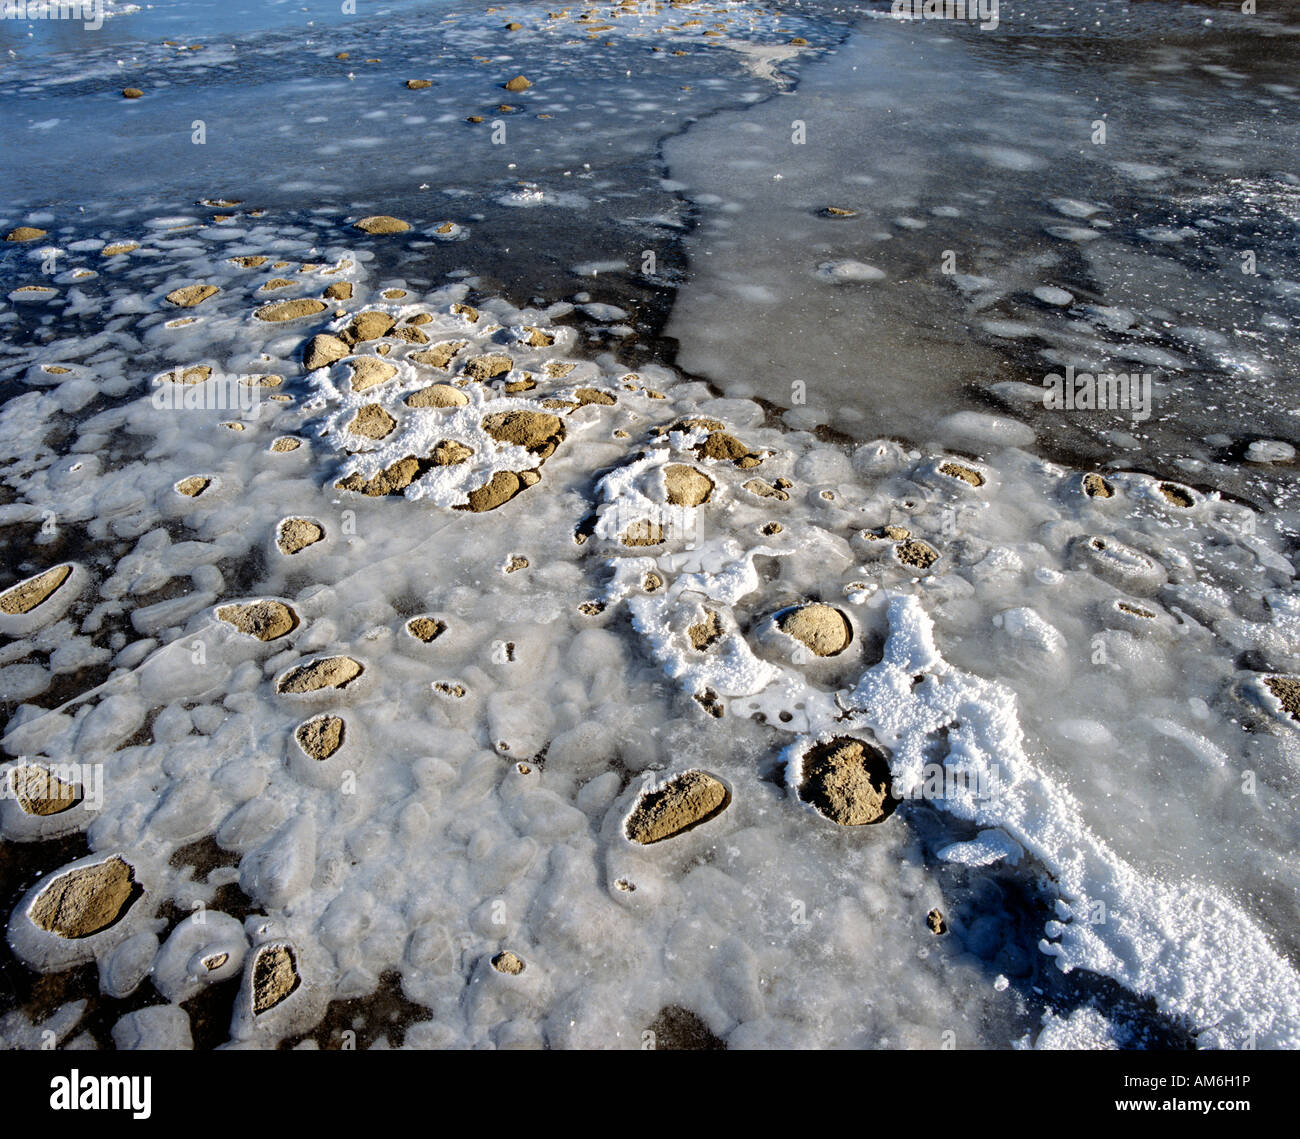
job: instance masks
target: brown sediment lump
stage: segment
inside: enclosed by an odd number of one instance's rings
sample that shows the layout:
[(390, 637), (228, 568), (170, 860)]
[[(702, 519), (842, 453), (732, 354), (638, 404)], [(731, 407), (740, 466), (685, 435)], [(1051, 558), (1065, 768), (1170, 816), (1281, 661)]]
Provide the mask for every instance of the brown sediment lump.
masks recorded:
[(1111, 483), (1099, 474), (1090, 472), (1084, 475), (1082, 481), (1083, 490), (1089, 497), (1110, 498), (1114, 496), (1114, 489)]
[(257, 319), (267, 322), (284, 322), (319, 313), (328, 307), (324, 302), (314, 298), (299, 298), (297, 299), (277, 302), (263, 306), (253, 313)]
[(432, 315), (426, 312), (419, 312), (407, 318), (404, 322), (405, 324), (418, 326), (430, 323), (432, 320)]
[(574, 393), (581, 407), (591, 404), (605, 406), (614, 406), (618, 400), (613, 394), (595, 388), (585, 387), (576, 389)]
[(304, 351), (303, 358), (304, 367), (309, 371), (328, 366), (349, 355), (349, 345), (338, 337), (328, 334), (316, 334), (308, 343)]
[(361, 219), (354, 223), (354, 227), (369, 234), (390, 234), (410, 230), (411, 226), (407, 222), (388, 215), (373, 215)]
[(513, 975), (518, 975), (524, 971), (525, 965), (524, 961), (511, 951), (503, 951), (492, 958), (491, 963), (493, 968), (498, 972)]
[(416, 362), (433, 366), (443, 370), (447, 369), (452, 358), (469, 343), (466, 339), (457, 341), (446, 341), (440, 342), (421, 352), (411, 353), (410, 358)]
[[(407, 89), (416, 90), (429, 88), (433, 85), (431, 81), (423, 79), (411, 79), (406, 81), (405, 85)], [(409, 226), (404, 227), (409, 229)]]
[(235, 432), (243, 432), (247, 429), (244, 423), (233, 421), (226, 421), (219, 425)]
[(29, 911), (29, 916), (37, 927), (67, 939), (80, 939), (102, 931), (117, 922), (134, 902), (141, 892), (134, 878), (133, 868), (116, 854), (100, 864), (78, 868), (58, 876), (38, 894)]
[(169, 292), (165, 298), (170, 303), (179, 307), (194, 307), (220, 291), (219, 287), (202, 283), (197, 283), (182, 287)]
[(505, 567), (504, 572), (508, 574), (512, 573), (528, 568), (530, 564), (529, 559), (525, 556), (516, 554), (511, 555)]
[(291, 280), (283, 278), (272, 278), (259, 287), (261, 291), (271, 291), (283, 288), (292, 287), (294, 283)]
[(895, 555), (902, 564), (924, 570), (930, 568), (939, 558), (939, 552), (930, 545), (922, 540), (914, 538), (909, 538), (895, 545)]
[(394, 329), (391, 334), (394, 338), (406, 343), (414, 345), (426, 345), (429, 341), (429, 337), (420, 329), (416, 327), (402, 326)]
[(1195, 498), (1189, 489), (1178, 484), (1170, 482), (1160, 482), (1157, 487), (1166, 500), (1175, 506), (1182, 508), (1191, 508), (1195, 503)]
[(398, 371), (395, 366), (375, 357), (361, 357), (352, 362), (351, 388), (354, 393), (361, 393), (386, 382), (396, 376)]
[(705, 441), (696, 446), (696, 453), (702, 458), (717, 461), (729, 461), (742, 470), (758, 466), (762, 461), (761, 456), (751, 452), (738, 438), (724, 431), (713, 430)]
[(465, 392), (449, 384), (438, 383), (418, 390), (407, 396), (404, 402), (410, 408), (453, 408), (466, 406), (469, 402), (469, 397)]
[(10, 615), (26, 614), (45, 601), (66, 582), (73, 568), (69, 563), (49, 569), (22, 581), (0, 594), (0, 612)]
[(559, 417), (548, 413), (523, 410), (514, 410), (487, 415), (482, 421), (481, 426), (491, 437), (500, 442), (517, 445), (544, 460), (553, 453), (565, 437), (565, 428)]
[(322, 526), (311, 519), (300, 517), (289, 517), (282, 520), (278, 528), (277, 546), (284, 555), (292, 555), (324, 539), (325, 532)]
[(545, 365), (545, 369), (549, 377), (554, 378), (562, 378), (568, 375), (576, 368), (576, 364), (561, 362), (550, 362)]
[(643, 793), (624, 825), (625, 834), (632, 842), (647, 845), (677, 836), (719, 815), (730, 803), (730, 793), (724, 784), (714, 776), (700, 770), (690, 770), (672, 779), (658, 789)]
[(973, 487), (978, 487), (984, 485), (986, 480), (983, 474), (971, 467), (954, 462), (944, 462), (937, 469), (943, 474), (962, 481)]
[(442, 695), (449, 696), (456, 699), (461, 699), (466, 695), (467, 689), (462, 685), (457, 683), (439, 682), (435, 682), (432, 687), (437, 692)]
[(229, 262), (243, 268), (257, 268), (264, 264), (268, 259), (266, 256), (238, 256), (227, 259)]
[(6, 235), (5, 241), (18, 243), (35, 240), (47, 236), (47, 231), (32, 226), (17, 226)]
[(941, 911), (936, 908), (930, 910), (927, 916), (927, 924), (931, 932), (937, 936), (945, 934), (947, 930), (946, 922)]
[(218, 608), (215, 613), (218, 619), (233, 626), (240, 632), (263, 641), (270, 641), (286, 635), (299, 625), (297, 615), (289, 606), (274, 600), (262, 600), (252, 603), (227, 605)]
[(527, 78), (520, 74), (506, 82), (503, 86), (507, 90), (514, 92), (522, 92), (534, 86)]
[(302, 445), (302, 441), (296, 437), (288, 436), (282, 436), (275, 439), (271, 444), (270, 451), (277, 453), (286, 453), (296, 451)]
[(353, 473), (336, 482), (335, 486), (339, 489), (347, 490), (373, 497), (399, 493), (405, 489), (420, 473), (420, 462), (413, 456), (406, 456), (396, 461), (388, 467), (367, 479), (359, 473)]
[(429, 643), (445, 632), (447, 627), (446, 623), (440, 620), (424, 616), (420, 616), (407, 621), (406, 629), (409, 634), (422, 642)]
[(61, 375), (70, 374), (71, 369), (58, 365), (48, 365), (42, 365), (42, 370), (48, 374)]
[(802, 605), (779, 614), (776, 619), (777, 627), (783, 632), (801, 642), (817, 656), (825, 657), (839, 655), (852, 641), (852, 627), (846, 616), (839, 610), (829, 605), (818, 602)]
[(579, 604), (578, 608), (581, 613), (586, 616), (594, 616), (598, 615), (604, 611), (606, 606), (603, 602), (597, 601), (587, 601)]
[(784, 528), (779, 522), (772, 521), (765, 524), (761, 527), (761, 533), (767, 536), (772, 536), (782, 532)]
[(51, 770), (38, 766), (25, 766), (10, 770), (9, 781), (12, 795), (24, 812), (30, 815), (45, 817), (57, 815), (74, 807), (83, 800), (83, 790), (80, 786), (63, 781)]
[(484, 354), (468, 358), (464, 364), (464, 373), (475, 381), (486, 381), (508, 372), (515, 366), (512, 358), (503, 354)]
[(301, 694), (328, 688), (343, 688), (364, 671), (362, 665), (351, 657), (340, 655), (320, 659), (293, 668), (284, 673), (276, 683), (277, 693)]
[(175, 484), (174, 489), (178, 494), (188, 497), (197, 497), (205, 492), (213, 482), (211, 477), (195, 475), (184, 478)]
[(867, 825), (882, 821), (891, 814), (897, 803), (890, 791), (891, 775), (888, 759), (883, 752), (862, 740), (851, 737), (838, 737), (816, 746), (804, 753), (801, 763), (801, 781), (797, 790), (801, 800), (810, 804), (824, 816), (841, 826)]
[(361, 407), (347, 426), (348, 433), (376, 440), (383, 439), (396, 428), (397, 422), (380, 404), (372, 403)]
[(469, 460), (474, 454), (473, 448), (457, 440), (441, 440), (435, 445), (430, 454), (431, 463), (435, 466), (449, 466), (461, 464)]
[(833, 206), (826, 206), (820, 212), (824, 217), (843, 218), (857, 217), (858, 211), (852, 209)]
[(672, 506), (696, 507), (708, 501), (714, 488), (713, 480), (693, 467), (681, 464), (667, 465), (664, 472), (667, 494), (667, 500)]
[[(555, 410), (575, 410), (582, 405), (576, 401), (551, 398), (541, 400), (539, 405), (545, 408)], [(526, 390), (537, 385), (531, 383), (526, 387), (521, 384), (506, 384), (506, 390)]]
[(1269, 691), (1281, 702), (1285, 711), (1296, 721), (1300, 721), (1300, 678), (1296, 677), (1278, 675), (1265, 677), (1264, 682)]
[(532, 347), (549, 347), (555, 343), (555, 336), (535, 326), (524, 326), (524, 335), (520, 337), (520, 342)]
[(1146, 619), (1154, 619), (1156, 614), (1142, 607), (1123, 601), (1116, 601), (1116, 607), (1120, 610), (1131, 615)]
[(633, 523), (625, 531), (619, 540), (622, 544), (629, 547), (643, 547), (661, 544), (664, 540), (663, 526), (646, 518)]
[(345, 281), (331, 283), (324, 291), (323, 296), (328, 299), (333, 300), (348, 300), (352, 298), (353, 294), (353, 283)]
[(132, 87), (122, 89), (122, 96), (127, 99), (136, 99), (142, 97), (144, 92), (140, 89)]
[(654, 571), (649, 571), (643, 579), (642, 588), (647, 592), (653, 592), (664, 586), (664, 578), (658, 573)]
[(348, 326), (339, 336), (348, 345), (354, 345), (386, 336), (394, 328), (395, 320), (391, 315), (377, 310), (367, 310), (357, 314)]
[(253, 963), (252, 983), (253, 993), (252, 998), (254, 1015), (260, 1015), (279, 1005), (299, 987), (300, 980), (293, 951), (288, 945), (278, 944), (263, 947), (259, 949)]
[(110, 244), (103, 247), (100, 252), (101, 257), (110, 257), (129, 253), (139, 249), (138, 243), (128, 241)]
[(251, 387), (263, 387), (274, 388), (283, 385), (283, 377), (275, 374), (262, 374), (243, 377), (240, 382)]
[(450, 308), (450, 312), (454, 315), (459, 315), (464, 316), (469, 323), (477, 323), (480, 317), (478, 310), (472, 306), (462, 303), (453, 303)]
[(689, 627), (687, 631), (693, 648), (697, 651), (705, 651), (724, 636), (724, 630), (717, 612), (710, 610), (706, 610), (704, 619), (700, 622)]
[(786, 501), (790, 498), (788, 492), (772, 485), (761, 479), (755, 478), (744, 483), (742, 488), (759, 497), (774, 499), (778, 501)]
[(469, 493), (467, 503), (454, 508), (458, 510), (468, 510), (472, 512), (485, 512), (495, 509), (519, 494), (527, 485), (518, 473), (510, 471), (497, 471), (489, 482)]
[(191, 385), (206, 382), (212, 374), (212, 367), (205, 365), (201, 365), (188, 368), (179, 368), (166, 373), (159, 377), (160, 382), (180, 383), (184, 385)]
[(299, 745), (306, 754), (315, 760), (322, 761), (328, 759), (339, 750), (343, 743), (345, 730), (345, 721), (340, 717), (326, 714), (313, 718), (299, 725), (295, 732), (295, 737)]

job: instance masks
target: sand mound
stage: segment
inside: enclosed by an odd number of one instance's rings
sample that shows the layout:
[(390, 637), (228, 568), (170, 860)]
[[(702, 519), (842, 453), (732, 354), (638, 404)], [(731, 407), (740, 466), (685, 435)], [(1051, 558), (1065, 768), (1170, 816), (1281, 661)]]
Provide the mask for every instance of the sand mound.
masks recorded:
[(891, 774), (887, 758), (884, 753), (861, 740), (850, 737), (838, 737), (813, 747), (802, 756), (798, 796), (827, 818), (841, 826), (865, 825), (884, 821), (897, 805), (890, 792)]
[(535, 326), (524, 326), (523, 331), (524, 335), (520, 337), (520, 342), (532, 347), (548, 347), (555, 344), (555, 336)]
[(1264, 682), (1269, 691), (1282, 703), (1284, 710), (1295, 720), (1300, 722), (1300, 678), (1287, 676), (1270, 676), (1265, 678)]
[(788, 610), (776, 618), (777, 627), (783, 632), (799, 641), (816, 655), (822, 657), (837, 655), (848, 647), (852, 639), (852, 628), (847, 618), (841, 611), (823, 603), (811, 603)]
[(620, 541), (623, 545), (630, 547), (643, 547), (661, 544), (664, 540), (663, 526), (646, 518), (630, 525), (621, 536)]
[(963, 481), (973, 487), (979, 487), (985, 484), (986, 480), (983, 474), (971, 467), (954, 462), (945, 462), (940, 465), (938, 469), (944, 475)]
[(272, 600), (262, 600), (257, 602), (222, 606), (215, 611), (218, 619), (233, 626), (241, 633), (255, 637), (262, 641), (274, 640), (287, 634), (297, 627), (298, 619), (293, 610), (283, 603)]
[(517, 975), (523, 972), (526, 967), (524, 961), (511, 951), (503, 951), (492, 958), (491, 963), (493, 968), (498, 972), (510, 975)]
[(0, 612), (11, 615), (26, 614), (49, 598), (69, 578), (73, 566), (65, 564), (52, 568), (18, 583), (0, 595)]
[(180, 495), (188, 497), (197, 497), (204, 493), (212, 483), (212, 479), (204, 476), (191, 476), (178, 481), (173, 488)]
[(497, 471), (489, 482), (468, 494), (468, 503), (455, 509), (476, 512), (485, 512), (495, 509), (519, 494), (527, 485), (518, 473), (510, 471)]
[(714, 488), (713, 481), (695, 468), (687, 465), (676, 464), (665, 467), (665, 480), (667, 491), (667, 500), (672, 506), (696, 507), (708, 501)]
[(135, 881), (132, 867), (117, 855), (100, 864), (82, 867), (58, 876), (37, 896), (29, 911), (32, 922), (42, 929), (68, 939), (84, 938), (99, 932), (115, 923), (133, 903), (140, 891)]
[(1161, 482), (1158, 486), (1159, 491), (1168, 502), (1180, 508), (1191, 508), (1195, 503), (1195, 498), (1190, 489), (1175, 483), (1167, 482)]
[(388, 215), (374, 215), (359, 219), (353, 227), (369, 234), (389, 234), (411, 230), (409, 223)]
[(25, 242), (35, 240), (47, 236), (47, 231), (32, 226), (18, 226), (11, 230), (5, 237), (6, 242)]
[(559, 417), (547, 413), (522, 410), (490, 414), (482, 420), (482, 428), (497, 441), (517, 445), (544, 459), (552, 454), (565, 437), (565, 428)]
[(507, 90), (514, 92), (522, 92), (534, 86), (526, 77), (520, 74), (506, 82), (503, 86)]
[(82, 788), (60, 779), (51, 771), (39, 766), (24, 766), (10, 770), (9, 781), (13, 797), (24, 812), (30, 815), (45, 817), (56, 815), (72, 808), (83, 800)]
[(284, 322), (319, 313), (328, 307), (324, 302), (313, 298), (300, 298), (264, 305), (253, 313), (257, 319), (267, 322)]
[(468, 358), (464, 364), (464, 372), (472, 379), (478, 381), (486, 381), (509, 372), (513, 367), (513, 359), (505, 354), (485, 354)]
[(595, 388), (584, 387), (576, 389), (574, 393), (580, 406), (594, 405), (605, 406), (612, 406), (616, 404), (617, 400), (616, 396), (611, 393)]
[[(406, 81), (405, 85), (407, 89), (413, 90), (417, 90), (429, 88), (433, 85), (431, 81), (423, 79), (411, 79)], [(403, 223), (402, 223), (402, 228), (411, 228)], [(385, 232), (394, 232), (390, 230)]]
[(786, 501), (790, 498), (788, 492), (770, 484), (763, 480), (755, 478), (744, 483), (742, 488), (761, 498), (768, 498), (780, 501)]
[(353, 392), (361, 393), (388, 381), (397, 375), (397, 368), (393, 365), (374, 357), (360, 357), (352, 363), (351, 385)]
[(302, 441), (292, 436), (282, 436), (277, 438), (271, 443), (270, 451), (277, 453), (287, 453), (295, 451), (302, 445)]
[(1095, 473), (1088, 473), (1083, 476), (1082, 485), (1085, 494), (1089, 496), (1108, 499), (1114, 496), (1114, 487), (1102, 476)]
[(349, 346), (342, 340), (330, 334), (318, 334), (309, 341), (303, 355), (303, 366), (309, 371), (328, 366), (349, 355)]
[(366, 310), (356, 315), (341, 335), (342, 341), (351, 346), (386, 336), (395, 327), (395, 320), (391, 315), (375, 310)]
[(343, 688), (364, 671), (362, 665), (352, 658), (340, 655), (321, 659), (290, 669), (278, 679), (275, 690), (280, 693), (293, 694), (306, 693), (326, 688)]
[(295, 737), (299, 745), (306, 754), (315, 760), (322, 761), (328, 759), (339, 750), (344, 740), (345, 722), (341, 717), (329, 715), (321, 715), (299, 725), (295, 732)]
[(400, 493), (421, 473), (421, 465), (414, 456), (405, 456), (368, 479), (356, 472), (336, 482), (335, 487), (374, 497)]
[(348, 433), (376, 440), (383, 439), (396, 428), (397, 422), (381, 405), (372, 402), (359, 409), (347, 427)]
[(406, 627), (409, 634), (424, 643), (432, 642), (445, 631), (447, 627), (445, 622), (432, 618), (423, 616), (414, 618), (408, 621)]
[(110, 257), (129, 253), (139, 249), (138, 243), (132, 242), (120, 242), (106, 245), (101, 249), (100, 254), (103, 257)]
[(278, 527), (277, 546), (284, 555), (292, 555), (313, 544), (322, 540), (325, 535), (323, 527), (311, 519), (299, 517), (291, 517), (283, 519)]
[(436, 444), (430, 455), (431, 462), (435, 466), (451, 466), (466, 462), (473, 456), (474, 452), (472, 448), (457, 440), (442, 440)]
[(333, 283), (325, 289), (323, 295), (326, 299), (340, 301), (351, 300), (354, 288), (351, 282), (342, 281)]
[(930, 568), (938, 559), (940, 555), (934, 548), (924, 541), (914, 538), (908, 538), (899, 542), (894, 551), (898, 561), (905, 565), (923, 570)]
[(700, 622), (689, 627), (687, 631), (693, 648), (697, 651), (704, 651), (723, 637), (724, 631), (719, 616), (715, 611), (707, 610), (704, 619)]
[(674, 778), (658, 789), (644, 793), (625, 822), (624, 829), (628, 839), (643, 846), (672, 838), (719, 815), (730, 804), (730, 793), (720, 780), (702, 771), (690, 770)]
[(128, 87), (123, 89), (121, 93), (124, 98), (129, 99), (137, 99), (142, 97), (144, 92), (140, 89), (132, 87)]
[(437, 383), (416, 391), (405, 397), (405, 405), (412, 408), (454, 408), (468, 405), (469, 397), (461, 390), (449, 384)]
[(418, 363), (427, 364), (446, 371), (452, 358), (470, 342), (461, 339), (460, 341), (444, 341), (436, 344), (426, 350), (411, 354), (410, 359)]
[[(716, 461), (729, 461), (741, 469), (748, 469), (758, 466), (762, 461), (761, 456), (751, 452), (738, 438), (722, 430), (712, 430), (706, 440), (696, 446), (696, 453), (701, 458)], [(701, 421), (691, 421), (693, 427)]]
[(254, 1015), (261, 1015), (283, 1002), (296, 990), (300, 983), (295, 956), (291, 948), (283, 944), (263, 947), (258, 951), (253, 964), (252, 982)]
[(936, 908), (929, 911), (927, 915), (927, 924), (931, 932), (937, 936), (947, 933), (947, 926), (943, 914)]
[(181, 307), (192, 307), (196, 306), (220, 291), (219, 287), (201, 283), (196, 283), (191, 285), (176, 289), (168, 293), (165, 299), (172, 304)]

